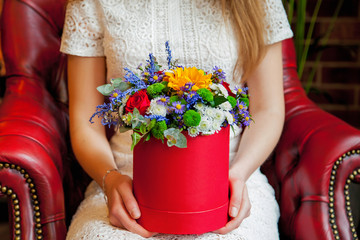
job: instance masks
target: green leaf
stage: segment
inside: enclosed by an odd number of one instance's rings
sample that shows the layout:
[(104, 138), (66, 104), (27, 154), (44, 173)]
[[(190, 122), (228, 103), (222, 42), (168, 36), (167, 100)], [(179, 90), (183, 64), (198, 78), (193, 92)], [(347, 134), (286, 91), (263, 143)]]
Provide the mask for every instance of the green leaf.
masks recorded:
[(110, 80), (111, 83), (114, 87), (118, 85), (122, 82), (122, 79), (120, 78), (115, 78)]
[(154, 127), (156, 123), (156, 119), (152, 119), (148, 125), (147, 128), (148, 132), (149, 131)]
[(110, 84), (104, 84), (106, 85), (102, 85), (98, 87), (97, 88), (98, 91), (105, 96), (109, 96), (112, 92), (114, 89), (114, 87)]
[(136, 145), (141, 139), (141, 135), (138, 133), (134, 132), (131, 136), (132, 136), (132, 141), (131, 150), (133, 150)]
[(167, 145), (170, 147), (175, 146), (181, 148), (186, 148), (187, 146), (187, 142), (186, 137), (182, 134), (180, 130), (175, 128), (170, 128), (164, 131), (164, 136), (166, 137), (167, 141)]
[(176, 146), (179, 148), (187, 148), (187, 140), (185, 136), (181, 133), (179, 133), (177, 137), (178, 137), (177, 142), (175, 145)]
[(151, 137), (150, 133), (148, 133), (146, 137), (145, 141), (149, 141)]
[(221, 96), (214, 96), (214, 99), (215, 107), (218, 106), (223, 103), (227, 101), (227, 99), (225, 97)]
[(142, 123), (140, 126), (140, 130), (141, 134), (143, 134), (144, 135), (147, 131), (147, 127), (146, 123)]

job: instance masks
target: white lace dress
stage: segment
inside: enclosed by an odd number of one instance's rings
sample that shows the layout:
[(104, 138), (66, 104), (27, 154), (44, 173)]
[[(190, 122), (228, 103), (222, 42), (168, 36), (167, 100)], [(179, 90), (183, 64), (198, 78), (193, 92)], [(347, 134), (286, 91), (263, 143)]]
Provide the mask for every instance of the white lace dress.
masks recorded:
[[(124, 76), (123, 67), (134, 69), (148, 58), (148, 54), (152, 52), (162, 66), (167, 66), (166, 59), (165, 42), (169, 40), (172, 51), (173, 58), (178, 59), (181, 66), (196, 66), (209, 71), (215, 66), (221, 67), (227, 74), (228, 81), (232, 84), (231, 76), (237, 59), (236, 41), (231, 28), (227, 26), (223, 19), (220, 0), (87, 0), (71, 0), (67, 8), (66, 17), (61, 47), (61, 52), (81, 56), (105, 56), (107, 65), (107, 79)], [(239, 228), (225, 235), (210, 233), (199, 235), (171, 235), (161, 234), (151, 238), (171, 240), (177, 239), (188, 240), (193, 239), (264, 240), (279, 239), (277, 224), (279, 216), (279, 209), (274, 196), (274, 191), (258, 168), (246, 182), (252, 207), (250, 217), (246, 218)], [(125, 230), (111, 226), (107, 214), (107, 209), (101, 188), (93, 181), (87, 189), (85, 198), (74, 215), (68, 232), (67, 239), (84, 239), (88, 240), (103, 239), (141, 239), (143, 238)], [(293, 36), (289, 26), (281, 0), (266, 0), (266, 26), (267, 36), (266, 43), (271, 44)], [(115, 135), (111, 140), (112, 149), (118, 166), (122, 172), (132, 177), (132, 153), (130, 149), (131, 139), (129, 133)], [(231, 136), (230, 147), (230, 162), (235, 152), (240, 139), (240, 135)]]

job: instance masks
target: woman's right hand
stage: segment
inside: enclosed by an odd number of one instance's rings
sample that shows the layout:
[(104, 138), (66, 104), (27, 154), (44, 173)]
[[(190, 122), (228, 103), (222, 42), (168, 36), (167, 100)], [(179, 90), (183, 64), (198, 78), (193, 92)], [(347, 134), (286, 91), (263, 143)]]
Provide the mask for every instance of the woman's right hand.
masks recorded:
[(140, 225), (136, 221), (141, 215), (139, 207), (135, 198), (133, 194), (132, 187), (132, 179), (126, 175), (123, 175), (117, 172), (113, 172), (106, 177), (105, 188), (105, 193), (108, 199), (109, 217), (110, 223), (115, 226), (120, 228), (124, 228), (143, 237), (148, 238), (155, 235), (157, 233), (150, 232), (145, 229)]

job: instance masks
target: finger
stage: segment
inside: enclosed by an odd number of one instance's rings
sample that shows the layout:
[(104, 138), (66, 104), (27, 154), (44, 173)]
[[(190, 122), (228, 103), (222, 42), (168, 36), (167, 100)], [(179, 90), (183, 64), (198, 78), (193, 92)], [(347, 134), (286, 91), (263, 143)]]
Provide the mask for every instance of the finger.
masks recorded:
[(251, 207), (250, 201), (247, 194), (247, 190), (248, 189), (244, 188), (244, 196), (238, 216), (230, 221), (222, 228), (215, 231), (213, 232), (221, 234), (225, 234), (239, 227), (243, 220), (250, 215), (250, 211)]
[(240, 207), (242, 203), (242, 198), (243, 192), (244, 186), (243, 188), (244, 183), (243, 183), (238, 180), (231, 180), (230, 183), (230, 187), (231, 195), (229, 205), (229, 213), (230, 217), (235, 218), (239, 213)]
[(134, 196), (132, 191), (132, 187), (131, 183), (126, 185), (121, 186), (121, 193), (122, 199), (128, 212), (133, 219), (137, 219), (140, 218), (141, 214), (138, 204)]
[(116, 193), (111, 203), (109, 202), (110, 209), (109, 212), (109, 217), (110, 223), (117, 227), (124, 228), (143, 237), (148, 238), (155, 235), (156, 233), (148, 231), (145, 229), (134, 220), (127, 211), (124, 204), (120, 198)]

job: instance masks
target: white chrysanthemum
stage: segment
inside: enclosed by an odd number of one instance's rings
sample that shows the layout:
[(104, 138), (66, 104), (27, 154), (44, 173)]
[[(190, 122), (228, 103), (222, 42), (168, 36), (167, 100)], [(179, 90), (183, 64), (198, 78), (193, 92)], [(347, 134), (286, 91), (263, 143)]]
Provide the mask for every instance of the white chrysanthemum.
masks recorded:
[(213, 121), (215, 122), (212, 122), (211, 126), (213, 131), (217, 132), (221, 130), (221, 122)]
[(157, 115), (165, 117), (167, 113), (167, 107), (163, 105), (157, 103), (158, 98), (154, 98), (156, 99), (151, 100), (149, 108), (147, 109), (147, 113), (151, 115)]
[(215, 122), (219, 122), (220, 124), (224, 122), (225, 118), (224, 113), (222, 110), (218, 109), (214, 109), (214, 117), (213, 117)]
[(199, 134), (199, 130), (195, 127), (190, 127), (189, 129), (188, 127), (188, 132), (189, 136), (194, 137), (198, 136)]
[(226, 111), (230, 111), (232, 109), (231, 104), (227, 101), (219, 105), (220, 108)]
[(214, 118), (216, 113), (214, 108), (208, 107), (206, 107), (204, 113), (205, 116), (210, 118)]
[(234, 119), (231, 113), (229, 112), (224, 112), (224, 115), (226, 119), (229, 124), (233, 124), (234, 120)]
[(211, 83), (210, 88), (216, 92), (214, 93), (216, 93), (225, 97), (226, 98), (228, 97), (228, 93), (225, 87), (221, 84), (212, 84)]
[(207, 132), (211, 130), (211, 122), (206, 118), (202, 118), (202, 119), (197, 127), (200, 132)]
[(200, 112), (201, 112), (205, 109), (205, 105), (201, 102), (199, 102), (195, 104), (194, 107), (194, 108)]

